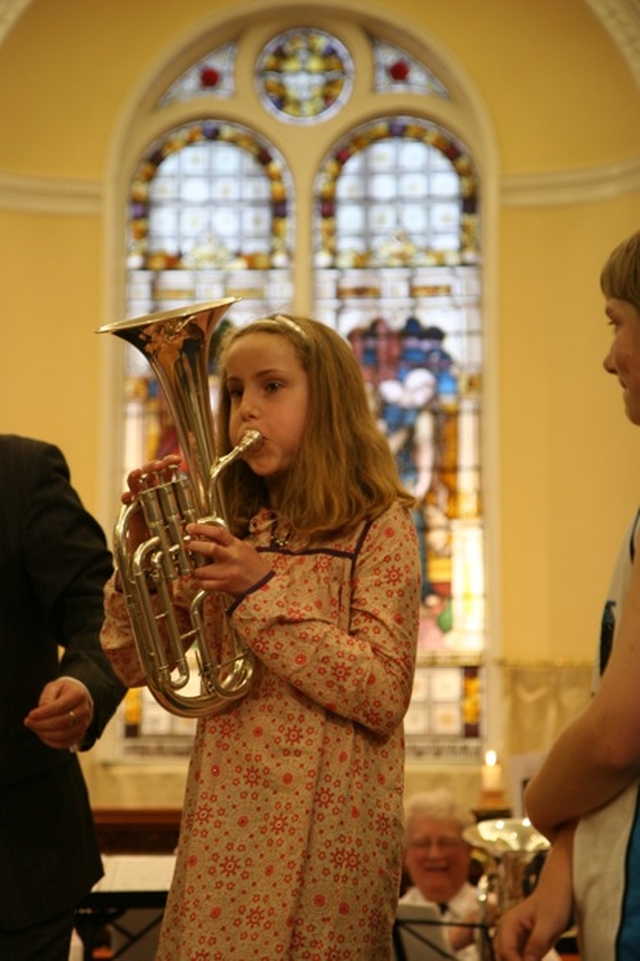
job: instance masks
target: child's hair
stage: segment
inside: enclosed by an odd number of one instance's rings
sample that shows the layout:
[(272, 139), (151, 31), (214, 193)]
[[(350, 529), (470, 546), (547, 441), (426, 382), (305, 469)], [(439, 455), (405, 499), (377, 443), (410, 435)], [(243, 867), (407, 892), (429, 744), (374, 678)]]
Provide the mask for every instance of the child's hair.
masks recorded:
[(619, 244), (609, 256), (601, 272), (600, 283), (603, 294), (607, 298), (614, 298), (626, 301), (634, 305), (640, 311), (640, 230)]
[[(228, 427), (231, 403), (226, 384), (226, 360), (230, 347), (241, 338), (257, 332), (283, 337), (293, 344), (299, 360), (309, 379), (309, 406), (303, 439), (287, 477), (284, 493), (278, 509), (298, 533), (311, 539), (354, 528), (365, 519), (375, 518), (395, 502), (412, 507), (415, 499), (401, 485), (393, 455), (370, 407), (361, 373), (349, 344), (326, 324), (303, 317), (276, 314), (241, 327), (229, 329), (221, 340), (217, 356), (219, 377), (218, 436), (222, 453), (231, 449)], [(239, 537), (246, 533), (250, 519), (260, 508), (269, 505), (264, 479), (256, 476), (242, 460), (238, 460), (221, 475), (222, 494), (230, 526)]]

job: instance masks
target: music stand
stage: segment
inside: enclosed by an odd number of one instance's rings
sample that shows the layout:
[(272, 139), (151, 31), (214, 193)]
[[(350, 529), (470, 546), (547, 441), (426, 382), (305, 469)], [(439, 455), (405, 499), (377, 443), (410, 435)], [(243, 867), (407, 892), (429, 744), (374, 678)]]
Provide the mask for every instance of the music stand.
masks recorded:
[(432, 905), (398, 904), (392, 937), (394, 961), (455, 961), (456, 955), (452, 953), (444, 937), (444, 928), (453, 922), (443, 922), (438, 909)]

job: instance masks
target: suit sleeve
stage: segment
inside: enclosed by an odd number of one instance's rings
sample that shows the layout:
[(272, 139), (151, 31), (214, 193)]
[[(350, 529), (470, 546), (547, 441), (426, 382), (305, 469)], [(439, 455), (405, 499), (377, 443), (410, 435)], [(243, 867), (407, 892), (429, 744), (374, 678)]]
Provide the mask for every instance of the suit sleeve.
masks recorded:
[(25, 532), (28, 542), (26, 554), (30, 577), (43, 604), (48, 612), (48, 620), (56, 642), (63, 650), (59, 673), (81, 680), (89, 690), (94, 702), (94, 718), (82, 745), (83, 750), (89, 748), (100, 735), (124, 695), (124, 691), (99, 643), (104, 608), (103, 597), (104, 586), (112, 571), (112, 562), (102, 529), (85, 509), (70, 482), (69, 470), (62, 453), (53, 446), (44, 444), (32, 480), (30, 505)]

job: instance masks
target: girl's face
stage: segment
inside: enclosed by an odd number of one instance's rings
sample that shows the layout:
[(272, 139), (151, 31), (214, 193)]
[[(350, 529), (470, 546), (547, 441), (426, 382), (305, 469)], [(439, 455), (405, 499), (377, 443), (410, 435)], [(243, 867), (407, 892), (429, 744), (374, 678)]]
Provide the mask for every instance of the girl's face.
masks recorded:
[(606, 303), (605, 311), (612, 327), (614, 336), (609, 350), (603, 362), (606, 371), (616, 375), (623, 390), (623, 397), (627, 415), (631, 422), (640, 426), (640, 313), (634, 305), (626, 301), (611, 297)]
[(263, 443), (260, 448), (245, 455), (245, 459), (253, 471), (266, 480), (271, 506), (277, 506), (282, 485), (298, 451), (306, 424), (309, 400), (309, 383), (307, 373), (301, 365), (293, 345), (286, 337), (278, 334), (255, 332), (240, 337), (229, 349), (226, 360), (226, 386), (231, 400), (229, 430), (232, 445), (236, 445), (247, 429), (256, 429), (263, 435)]

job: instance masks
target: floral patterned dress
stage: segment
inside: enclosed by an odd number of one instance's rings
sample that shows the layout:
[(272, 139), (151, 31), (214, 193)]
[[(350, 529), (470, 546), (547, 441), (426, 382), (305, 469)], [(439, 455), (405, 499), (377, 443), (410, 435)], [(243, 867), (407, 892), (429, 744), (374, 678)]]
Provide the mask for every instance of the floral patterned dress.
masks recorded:
[[(398, 506), (349, 534), (310, 548), (295, 539), (273, 538), (277, 516), (266, 509), (253, 518), (249, 539), (269, 559), (273, 570), (256, 588), (233, 603), (229, 620), (256, 657), (256, 680), (248, 694), (220, 714), (199, 720), (190, 763), (175, 873), (165, 913), (157, 961), (389, 961), (402, 858), (404, 745), (402, 721), (410, 700), (415, 663), (421, 583), (416, 533), (409, 513)], [(106, 618), (102, 641), (118, 674), (130, 687), (142, 682), (123, 598), (110, 584), (106, 593)], [(220, 596), (209, 594), (204, 614), (209, 636), (229, 642)], [(195, 588), (191, 578), (184, 578), (176, 589), (176, 605), (186, 605)]]

